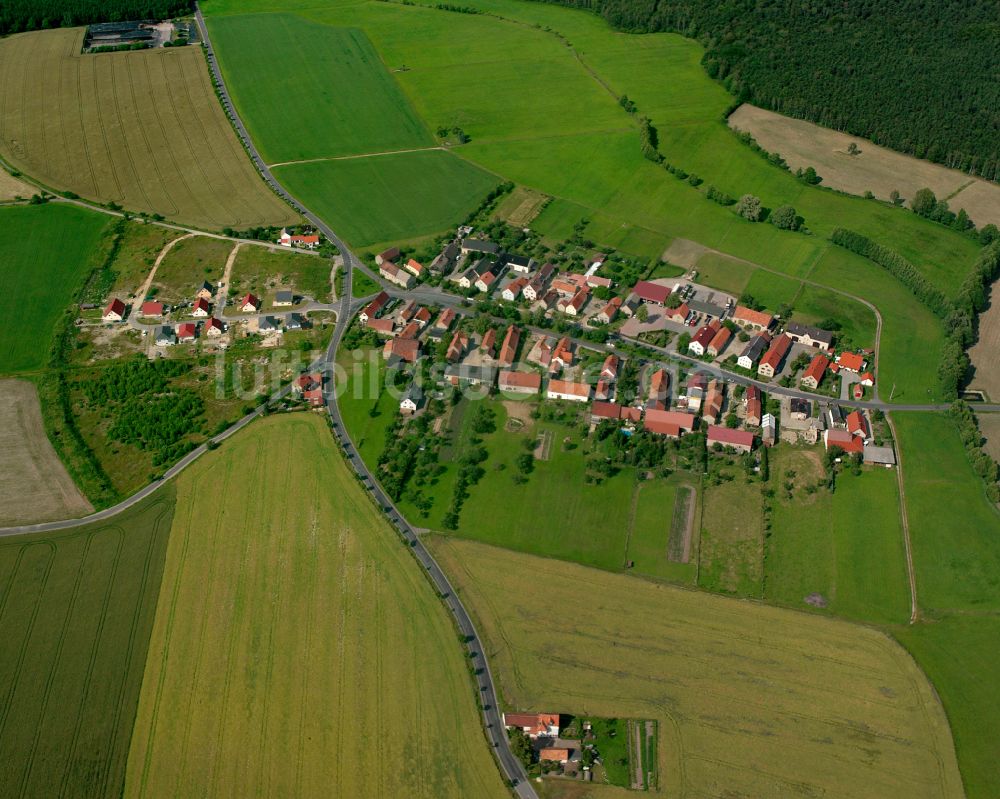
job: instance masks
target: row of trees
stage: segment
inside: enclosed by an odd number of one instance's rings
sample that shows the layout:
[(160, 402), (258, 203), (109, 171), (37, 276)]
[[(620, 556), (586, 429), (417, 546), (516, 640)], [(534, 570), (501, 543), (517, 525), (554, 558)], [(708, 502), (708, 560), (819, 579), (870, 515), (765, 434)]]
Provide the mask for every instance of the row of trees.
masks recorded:
[(113, 22), (152, 19), (165, 19), (190, 14), (193, 8), (192, 0), (5, 0), (0, 5), (0, 35), (40, 29), (77, 26), (100, 22)]
[(960, 435), (970, 461), (975, 470), (984, 481), (988, 498), (995, 503), (1000, 502), (1000, 467), (995, 460), (986, 453), (983, 449), (984, 440), (979, 428), (977, 420), (973, 412), (964, 401), (958, 400), (952, 404), (950, 411), (951, 416), (958, 426)]
[(988, 45), (989, 32), (996, 24), (996, 4), (979, 0), (957, 0), (948, 4), (930, 0), (845, 0), (839, 3), (790, 3), (775, 0), (753, 3), (741, 0), (549, 0), (598, 12), (616, 28), (632, 32), (675, 31), (700, 40), (707, 47), (702, 62), (710, 77), (720, 80), (738, 99), (871, 139), (876, 143), (993, 180), (1000, 180), (1000, 145), (995, 126), (1000, 110), (1000, 90), (994, 77), (1000, 67), (1000, 50)]

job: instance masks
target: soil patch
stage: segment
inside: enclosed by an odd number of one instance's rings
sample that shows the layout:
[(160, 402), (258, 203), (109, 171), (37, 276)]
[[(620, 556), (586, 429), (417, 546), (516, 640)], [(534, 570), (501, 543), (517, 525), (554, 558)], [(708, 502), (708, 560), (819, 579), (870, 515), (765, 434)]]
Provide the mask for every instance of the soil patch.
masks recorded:
[(546, 461), (550, 458), (553, 435), (551, 431), (545, 431), (538, 436), (536, 446), (533, 453), (536, 460), (541, 460)]
[(94, 509), (75, 485), (46, 436), (41, 416), (38, 396), (34, 384), (21, 380), (0, 380), (0, 449), (5, 455), (0, 461), (0, 527), (84, 516)]
[(668, 544), (668, 559), (673, 562), (688, 563), (690, 558), (691, 543), (696, 503), (696, 495), (694, 489), (689, 486), (681, 486), (677, 490)]
[(25, 183), (14, 177), (4, 170), (0, 168), (0, 201), (7, 201), (14, 200), (18, 197), (27, 198), (36, 193), (37, 189), (30, 185)]
[(534, 406), (528, 403), (508, 400), (502, 402), (508, 418), (508, 422), (515, 421), (520, 423), (519, 429), (530, 426), (534, 421), (531, 415)]
[(994, 460), (1000, 461), (1000, 414), (994, 413), (977, 414), (977, 418), (981, 432), (986, 439), (985, 450)]
[(827, 599), (822, 595), (818, 593), (811, 593), (803, 599), (805, 603), (811, 606), (819, 608), (826, 608), (828, 604)]

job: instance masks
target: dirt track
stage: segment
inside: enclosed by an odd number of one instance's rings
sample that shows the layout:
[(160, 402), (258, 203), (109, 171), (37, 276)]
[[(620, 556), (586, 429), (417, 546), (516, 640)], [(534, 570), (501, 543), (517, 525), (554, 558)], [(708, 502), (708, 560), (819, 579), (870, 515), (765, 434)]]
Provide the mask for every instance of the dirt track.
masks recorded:
[(9, 379), (0, 381), (0, 449), (5, 455), (0, 461), (0, 526), (4, 526), (82, 516), (92, 511), (92, 507), (79, 491), (56, 454), (44, 431), (35, 385), (27, 381)]

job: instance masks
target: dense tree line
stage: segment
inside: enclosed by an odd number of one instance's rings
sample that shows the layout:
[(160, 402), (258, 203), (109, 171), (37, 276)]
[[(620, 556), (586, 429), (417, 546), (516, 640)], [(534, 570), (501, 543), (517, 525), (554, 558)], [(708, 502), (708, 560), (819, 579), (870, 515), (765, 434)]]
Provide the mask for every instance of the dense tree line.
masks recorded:
[(598, 12), (616, 28), (632, 32), (673, 31), (698, 39), (707, 47), (702, 63), (710, 76), (719, 80), (741, 100), (871, 139), (879, 144), (994, 180), (1000, 180), (1000, 83), (995, 79), (1000, 67), (1000, 33), (995, 0), (957, 0), (948, 4), (930, 0), (845, 0), (839, 3), (805, 3), (783, 0), (549, 0)]
[(988, 498), (995, 503), (1000, 502), (1000, 468), (995, 460), (983, 450), (984, 439), (979, 429), (978, 422), (970, 407), (964, 402), (960, 400), (953, 403), (949, 413), (958, 426), (961, 438), (971, 464), (977, 473), (984, 481)]
[(32, 30), (83, 25), (99, 22), (113, 22), (152, 19), (165, 19), (185, 15), (192, 11), (193, 3), (188, 0), (1, 0), (0, 5), (0, 35)]

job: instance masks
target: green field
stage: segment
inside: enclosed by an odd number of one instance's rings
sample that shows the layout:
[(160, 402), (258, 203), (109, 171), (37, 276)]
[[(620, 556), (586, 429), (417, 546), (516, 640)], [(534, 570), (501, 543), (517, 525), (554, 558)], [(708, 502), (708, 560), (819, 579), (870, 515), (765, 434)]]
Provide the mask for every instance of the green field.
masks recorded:
[(760, 484), (749, 480), (738, 472), (732, 481), (715, 486), (705, 486), (702, 499), (703, 506), (699, 552), (698, 586), (708, 590), (757, 598), (761, 597), (764, 571), (764, 538), (761, 489)]
[(766, 539), (765, 599), (806, 610), (805, 598), (818, 593), (830, 613), (864, 621), (901, 624), (910, 617), (909, 595), (895, 471), (882, 469), (865, 470), (859, 477), (845, 471), (838, 475), (834, 494), (816, 484), (826, 479), (816, 451), (783, 447), (772, 451), (770, 465), (772, 486), (777, 492), (772, 504), (770, 536)]
[(573, 715), (658, 719), (658, 777), (663, 795), (785, 797), (959, 797), (964, 795), (945, 715), (931, 687), (907, 653), (880, 631), (839, 621), (693, 591), (509, 551), (451, 537), (433, 537), (431, 548), (477, 621), (508, 706), (517, 709), (554, 708)]
[(174, 486), (165, 486), (155, 496), (109, 521), (66, 531), (0, 539), (0, 716), (0, 793), (12, 797), (70, 796), (79, 797), (121, 797), (127, 757), (157, 600), (174, 505)]
[(291, 192), (305, 201), (320, 216), (329, 222), (346, 240), (359, 247), (380, 243), (414, 238), (426, 234), (442, 232), (459, 223), (500, 182), (497, 177), (449, 152), (427, 151), (289, 165), (276, 168), (273, 172)]
[(239, 795), (324, 796), (503, 797), (507, 795), (481, 731), (473, 687), (451, 622), (418, 565), (366, 497), (335, 446), (323, 420), (312, 414), (272, 417), (258, 422), (188, 469), (177, 479), (177, 504), (129, 759), (125, 792), (130, 797)]
[[(279, 162), (434, 146), (433, 137), (409, 106), (399, 87), (362, 30), (327, 26), (285, 13), (210, 19), (209, 31), (219, 52), (223, 74), (251, 134), (266, 161)], [(288, 83), (273, 81), (275, 65), (296, 78)]]
[(330, 284), (331, 263), (328, 258), (249, 245), (243, 245), (235, 258), (230, 280), (230, 291), (240, 295), (250, 291), (261, 297), (278, 288), (288, 288), (321, 302), (327, 302), (330, 297)]
[(0, 375), (40, 369), (47, 362), (56, 324), (75, 296), (86, 274), (97, 262), (97, 246), (108, 223), (106, 216), (72, 206), (52, 204), (43, 206), (0, 207), (0, 228), (10, 233), (0, 240), (0, 314), (8, 321), (0, 329)]
[(157, 299), (169, 302), (192, 301), (205, 280), (214, 286), (222, 279), (227, 259), (234, 246), (232, 241), (205, 236), (195, 236), (178, 242), (168, 252), (158, 267), (153, 282), (153, 287), (157, 289)]
[(53, 189), (70, 191), (100, 202), (116, 202), (133, 211), (155, 212), (187, 224), (208, 228), (242, 228), (264, 224), (285, 224), (295, 222), (298, 216), (264, 184), (248, 158), (218, 100), (200, 47), (163, 48), (132, 52), (80, 55), (84, 28), (64, 28), (7, 36), (0, 43), (0, 154), (16, 168)]

